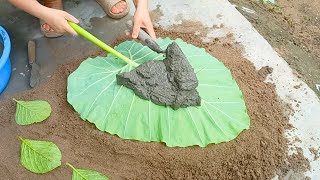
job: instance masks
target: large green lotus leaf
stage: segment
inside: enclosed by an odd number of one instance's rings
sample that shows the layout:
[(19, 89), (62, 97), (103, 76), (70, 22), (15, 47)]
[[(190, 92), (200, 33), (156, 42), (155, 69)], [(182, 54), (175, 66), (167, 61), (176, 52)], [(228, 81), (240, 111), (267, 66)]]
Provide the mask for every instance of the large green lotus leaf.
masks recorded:
[[(249, 128), (250, 124), (242, 94), (236, 83), (233, 79), (229, 70), (219, 61), (206, 52), (203, 48), (198, 48), (190, 44), (185, 43), (180, 39), (174, 40), (177, 42), (193, 67), (196, 73), (199, 83), (198, 90), (202, 99), (202, 103), (200, 107), (191, 107), (174, 110), (170, 107), (159, 106), (147, 100), (144, 100), (135, 95), (132, 90), (116, 84), (116, 74), (122, 72), (131, 71), (131, 67), (112, 55), (105, 57), (87, 58), (68, 78), (68, 101), (80, 115), (81, 118), (95, 124), (98, 129), (118, 136), (125, 139), (133, 139), (148, 142), (154, 141), (159, 142), (165, 142), (168, 147), (178, 146), (183, 147), (197, 145), (204, 147), (211, 143), (218, 143), (230, 141), (238, 136), (241, 131)], [(152, 51), (148, 48), (134, 41), (127, 41), (114, 48), (139, 64), (143, 63), (149, 60), (163, 60), (163, 56)], [(168, 38), (164, 39), (160, 39), (156, 40), (163, 49), (173, 41)]]

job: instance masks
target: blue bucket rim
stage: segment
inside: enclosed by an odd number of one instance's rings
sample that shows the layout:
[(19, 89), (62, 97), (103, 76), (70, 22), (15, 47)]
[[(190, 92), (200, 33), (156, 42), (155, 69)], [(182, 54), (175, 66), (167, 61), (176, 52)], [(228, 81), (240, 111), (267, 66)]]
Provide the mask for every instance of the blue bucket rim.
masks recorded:
[(11, 43), (10, 38), (6, 30), (1, 26), (0, 27), (0, 37), (3, 43), (4, 48), (2, 54), (0, 58), (0, 69), (2, 68), (9, 59), (9, 57), (11, 49)]

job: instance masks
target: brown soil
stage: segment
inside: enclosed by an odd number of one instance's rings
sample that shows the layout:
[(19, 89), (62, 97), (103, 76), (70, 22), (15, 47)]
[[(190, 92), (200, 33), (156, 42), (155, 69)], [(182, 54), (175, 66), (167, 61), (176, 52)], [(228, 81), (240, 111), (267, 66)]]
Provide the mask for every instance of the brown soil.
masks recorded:
[(320, 158), (320, 154), (319, 150), (320, 148), (316, 148), (312, 147), (313, 148), (309, 148), (309, 150), (314, 156), (314, 160), (318, 160)]
[[(296, 74), (304, 80), (316, 93), (320, 98), (320, 91), (316, 91), (316, 84), (320, 84), (320, 10), (320, 0), (277, 0), (277, 6), (263, 4), (259, 1), (247, 0), (229, 0), (234, 4), (238, 5), (238, 9), (253, 25), (259, 32), (288, 63), (292, 69), (296, 70)], [(255, 14), (248, 13), (240, 9), (243, 6), (256, 11)]]
[[(66, 101), (67, 85), (66, 80), (69, 74), (76, 69), (82, 60), (61, 66), (51, 79), (45, 84), (32, 90), (13, 97), (19, 100), (46, 100), (52, 105), (53, 111), (51, 117), (44, 122), (28, 126), (17, 126), (14, 119), (15, 105), (11, 98), (1, 101), (0, 108), (0, 152), (1, 156), (0, 171), (0, 178), (5, 179), (71, 179), (71, 169), (64, 165), (67, 161), (78, 168), (93, 169), (107, 175), (112, 179), (233, 179), (271, 179), (277, 173), (281, 174), (292, 169), (297, 172), (301, 166), (297, 167), (296, 162), (306, 164), (300, 153), (291, 161), (287, 161), (287, 140), (283, 137), (284, 130), (287, 126), (288, 120), (286, 114), (282, 111), (283, 107), (277, 96), (273, 85), (263, 82), (268, 71), (259, 74), (248, 60), (242, 58), (240, 50), (227, 43), (214, 42), (210, 43), (203, 43), (194, 35), (161, 31), (157, 28), (157, 34), (162, 37), (180, 38), (197, 46), (206, 48), (210, 53), (222, 61), (231, 71), (244, 95), (251, 121), (251, 128), (245, 131), (237, 138), (231, 142), (214, 145), (210, 145), (205, 148), (196, 147), (180, 148), (170, 148), (160, 143), (147, 143), (123, 139), (98, 130), (91, 124), (80, 119), (78, 115)], [(63, 153), (63, 165), (51, 172), (43, 175), (37, 175), (29, 172), (19, 164), (20, 143), (17, 136), (26, 138), (51, 141), (57, 144)]]

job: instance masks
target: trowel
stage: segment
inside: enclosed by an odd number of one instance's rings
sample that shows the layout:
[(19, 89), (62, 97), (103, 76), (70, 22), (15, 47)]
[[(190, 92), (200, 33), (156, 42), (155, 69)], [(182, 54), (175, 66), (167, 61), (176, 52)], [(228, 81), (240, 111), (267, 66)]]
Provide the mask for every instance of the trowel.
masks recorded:
[[(158, 53), (165, 53), (166, 51), (161, 49), (161, 47), (151, 38), (149, 34), (142, 29), (141, 28), (138, 35), (138, 39), (140, 40), (152, 50)], [(133, 29), (133, 23), (130, 19), (126, 24), (128, 28), (132, 31)]]
[[(139, 66), (138, 65), (137, 63), (133, 62), (128, 58), (123, 55), (119, 52), (118, 52), (106, 44), (94, 36), (78, 25), (74, 23), (69, 21), (69, 24), (77, 33), (93, 43), (106, 51), (114, 55), (120, 59), (131, 65), (135, 67)], [(149, 34), (144, 31), (145, 30), (140, 29), (138, 36), (139, 40), (140, 40), (152, 50), (158, 53), (165, 53), (166, 51), (161, 49), (161, 47), (151, 38)], [(133, 22), (131, 20), (126, 22), (126, 24), (128, 28), (132, 30), (133, 26)]]
[(28, 44), (28, 58), (29, 64), (31, 67), (30, 84), (30, 85), (32, 88), (39, 84), (40, 80), (40, 68), (38, 64), (36, 64), (36, 46), (35, 41), (29, 41)]

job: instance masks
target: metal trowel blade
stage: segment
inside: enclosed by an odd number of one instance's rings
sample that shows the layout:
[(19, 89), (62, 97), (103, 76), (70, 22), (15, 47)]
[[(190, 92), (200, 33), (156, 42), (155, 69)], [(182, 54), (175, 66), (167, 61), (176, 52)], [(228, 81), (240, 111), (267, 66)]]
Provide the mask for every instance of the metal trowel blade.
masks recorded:
[(29, 41), (28, 44), (28, 58), (29, 64), (31, 67), (30, 85), (32, 88), (39, 84), (40, 80), (40, 69), (39, 65), (36, 64), (36, 46), (35, 41)]
[(38, 85), (40, 81), (40, 69), (39, 65), (38, 65), (35, 63), (31, 64), (30, 63), (31, 69), (30, 84), (30, 85), (32, 88)]
[[(158, 53), (164, 53), (167, 51), (162, 49), (161, 48), (157, 43), (157, 42), (152, 39), (149, 34), (142, 29), (139, 30), (138, 39), (140, 40), (152, 50)], [(133, 29), (133, 23), (130, 19), (126, 24), (128, 28), (132, 31)]]

